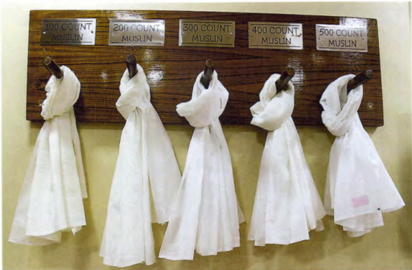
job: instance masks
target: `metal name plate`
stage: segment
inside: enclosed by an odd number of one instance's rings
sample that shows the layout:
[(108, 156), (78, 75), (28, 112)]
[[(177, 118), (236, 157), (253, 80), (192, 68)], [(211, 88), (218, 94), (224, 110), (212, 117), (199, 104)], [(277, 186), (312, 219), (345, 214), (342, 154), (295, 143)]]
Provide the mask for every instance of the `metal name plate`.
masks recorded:
[(75, 19), (42, 19), (42, 24), (41, 45), (95, 45), (96, 25), (96, 18), (77, 18)]
[(302, 24), (298, 23), (282, 23), (260, 22), (248, 22), (249, 42), (249, 48), (254, 49), (279, 49), (302, 50), (303, 48), (303, 35)]
[(131, 20), (111, 19), (109, 27), (109, 45), (114, 46), (164, 46), (165, 40), (165, 20)]
[(367, 26), (358, 26), (338, 25), (334, 25), (316, 24), (316, 38), (317, 50), (330, 51), (338, 51), (361, 52), (368, 52), (367, 30)]
[(235, 37), (235, 21), (223, 21), (201, 20), (194, 20), (180, 19), (179, 36), (179, 46), (186, 46), (209, 47), (234, 47)]

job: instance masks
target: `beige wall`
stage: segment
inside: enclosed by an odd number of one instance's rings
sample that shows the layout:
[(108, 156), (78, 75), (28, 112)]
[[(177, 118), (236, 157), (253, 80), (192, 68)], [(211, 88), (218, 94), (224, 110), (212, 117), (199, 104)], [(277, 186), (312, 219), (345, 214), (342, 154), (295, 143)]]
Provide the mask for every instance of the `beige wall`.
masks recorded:
[[(253, 247), (253, 243), (245, 240), (251, 215), (256, 187), (259, 164), (266, 133), (249, 126), (225, 126), (224, 130), (231, 152), (238, 196), (248, 222), (241, 225), (241, 247), (229, 252), (210, 257), (195, 256), (195, 261), (177, 262), (159, 260), (150, 269), (368, 269), (412, 269), (411, 174), (411, 89), (409, 10), (408, 3), (301, 3), (159, 4), (90, 4), (84, 1), (75, 5), (70, 1), (60, 2), (43, 0), (23, 4), (10, 1), (2, 16), (3, 24), (3, 79), (2, 83), (3, 127), (3, 251), (4, 269), (109, 269), (98, 255), (103, 231), (110, 188), (118, 152), (118, 146), (122, 125), (78, 124), (82, 145), (90, 198), (85, 201), (87, 224), (76, 236), (65, 234), (61, 244), (42, 247), (34, 247), (12, 244), (7, 241), (15, 208), (28, 163), (41, 125), (25, 121), (27, 49), (29, 9), (153, 9), (254, 12), (352, 16), (374, 18), (378, 19), (381, 56), (385, 127), (367, 129), (407, 205), (397, 212), (384, 214), (385, 226), (361, 238), (351, 239), (328, 217), (324, 219), (326, 230), (320, 233), (311, 233), (311, 240), (287, 246)], [(305, 153), (319, 191), (323, 195), (329, 150), (334, 139), (323, 127), (298, 127)], [(189, 126), (167, 126), (180, 165), (183, 170), (192, 130)], [(154, 225), (157, 254), (160, 246), (165, 226)], [(135, 269), (146, 268), (139, 264)]]

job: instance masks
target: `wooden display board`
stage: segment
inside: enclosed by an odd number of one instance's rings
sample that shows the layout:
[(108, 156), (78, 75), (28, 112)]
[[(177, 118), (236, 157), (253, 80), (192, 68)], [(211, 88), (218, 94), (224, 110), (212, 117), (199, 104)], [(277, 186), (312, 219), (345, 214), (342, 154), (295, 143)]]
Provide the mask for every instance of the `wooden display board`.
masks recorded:
[[(42, 65), (43, 57), (50, 56), (60, 65), (66, 65), (74, 71), (81, 83), (81, 96), (75, 106), (77, 122), (123, 123), (124, 119), (117, 110), (115, 104), (119, 96), (119, 83), (126, 66), (125, 61), (127, 54), (134, 54), (138, 63), (144, 68), (151, 90), (151, 101), (158, 112), (164, 124), (187, 124), (186, 120), (178, 115), (175, 110), (177, 104), (190, 100), (193, 85), (196, 77), (204, 68), (206, 59), (214, 59), (219, 79), (228, 90), (230, 94), (226, 110), (220, 118), (222, 124), (249, 125), (251, 120), (250, 107), (259, 100), (258, 95), (265, 81), (274, 73), (280, 73), (288, 67), (294, 68), (296, 74), (292, 80), (296, 90), (293, 118), (297, 125), (322, 125), (320, 98), (327, 85), (338, 77), (351, 73), (356, 74), (368, 69), (372, 69), (375, 77), (364, 85), (364, 96), (359, 112), (364, 126), (383, 126), (383, 110), (377, 21), (372, 19), (320, 16), (274, 14), (176, 11), (135, 11), (97, 10), (33, 10), (30, 14), (27, 95), (27, 120), (36, 121), (42, 120), (39, 103), (47, 97), (44, 88), (51, 74)], [(146, 46), (132, 47), (108, 46), (110, 18), (125, 19), (156, 19), (165, 20), (165, 46), (152, 47)], [(212, 47), (186, 47), (178, 45), (180, 19), (235, 21), (235, 44), (234, 48)], [(96, 45), (84, 46), (52, 45), (42, 46), (40, 42), (42, 31), (42, 20), (52, 18), (96, 18)], [(248, 22), (302, 23), (303, 29), (303, 50), (267, 49), (250, 49), (248, 45)], [(366, 24), (368, 31), (368, 52), (337, 52), (316, 50), (315, 24), (336, 24), (347, 25), (354, 21)]]

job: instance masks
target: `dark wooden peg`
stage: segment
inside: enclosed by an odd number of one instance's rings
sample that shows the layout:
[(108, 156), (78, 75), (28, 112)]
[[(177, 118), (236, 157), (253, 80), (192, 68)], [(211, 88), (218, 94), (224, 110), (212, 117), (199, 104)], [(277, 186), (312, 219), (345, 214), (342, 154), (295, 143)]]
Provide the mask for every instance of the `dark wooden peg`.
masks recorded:
[(210, 82), (212, 78), (212, 75), (215, 69), (215, 64), (214, 60), (210, 59), (208, 59), (207, 61), (206, 59), (205, 69), (200, 81), (205, 88), (208, 89)]
[(63, 73), (59, 66), (57, 65), (51, 57), (48, 56), (44, 58), (43, 63), (43, 64), (51, 73), (53, 75), (57, 78), (59, 79), (63, 77)]
[(295, 74), (295, 72), (293, 68), (287, 68), (281, 75), (279, 79), (276, 81), (276, 85), (277, 93), (278, 93), (283, 90), (286, 90), (288, 82), (292, 79)]
[(356, 76), (348, 82), (347, 87), (347, 93), (348, 93), (352, 90), (365, 83), (371, 79), (373, 78), (373, 71), (369, 69), (369, 70), (364, 71)]
[(126, 58), (126, 62), (127, 68), (129, 72), (129, 77), (130, 79), (134, 77), (138, 72), (137, 67), (137, 62), (135, 56), (131, 54), (129, 54)]

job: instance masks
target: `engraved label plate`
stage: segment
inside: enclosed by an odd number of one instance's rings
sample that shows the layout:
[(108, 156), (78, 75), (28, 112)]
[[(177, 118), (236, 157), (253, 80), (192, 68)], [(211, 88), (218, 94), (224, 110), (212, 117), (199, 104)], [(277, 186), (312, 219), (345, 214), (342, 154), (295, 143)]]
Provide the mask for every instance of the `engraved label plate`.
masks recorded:
[(303, 50), (303, 37), (302, 24), (298, 23), (283, 23), (261, 22), (248, 22), (249, 42), (249, 48), (254, 49), (280, 49)]
[(330, 51), (338, 51), (361, 52), (368, 52), (367, 30), (367, 26), (359, 26), (337, 25), (332, 25), (316, 24), (316, 38), (317, 50)]
[(96, 25), (96, 18), (77, 18), (75, 19), (42, 19), (42, 24), (41, 45), (95, 45)]
[(223, 21), (201, 20), (194, 20), (180, 19), (179, 36), (179, 46), (186, 46), (209, 47), (234, 47), (235, 37), (235, 21)]
[(131, 20), (111, 19), (109, 29), (109, 45), (114, 46), (164, 46), (165, 40), (165, 20)]

